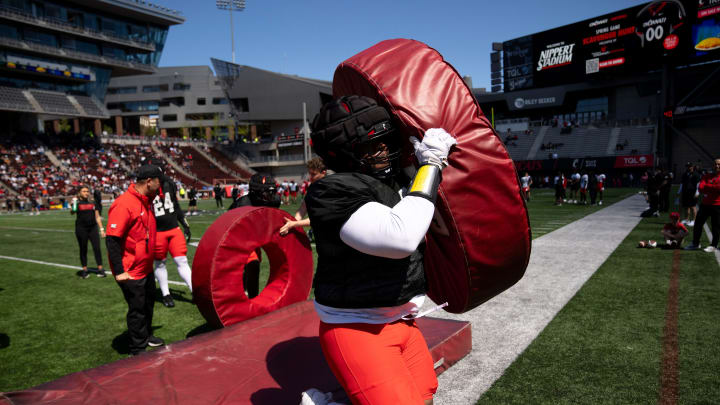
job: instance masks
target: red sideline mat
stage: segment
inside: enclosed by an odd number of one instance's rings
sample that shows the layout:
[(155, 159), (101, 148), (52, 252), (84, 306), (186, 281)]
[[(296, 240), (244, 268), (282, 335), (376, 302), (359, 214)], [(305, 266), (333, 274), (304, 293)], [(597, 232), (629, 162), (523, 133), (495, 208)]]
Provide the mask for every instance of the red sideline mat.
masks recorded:
[[(333, 97), (356, 94), (373, 98), (395, 116), (403, 137), (415, 136), (421, 139), (426, 129), (443, 128), (455, 136), (458, 142), (449, 157), (449, 166), (443, 170), (436, 211), (441, 218), (435, 220), (428, 233), (425, 266), (429, 287), (428, 295), (437, 303), (448, 302), (447, 311), (457, 313), (468, 311), (510, 287), (522, 277), (529, 259), (531, 242), (529, 219), (514, 164), (501, 141), (482, 112), (470, 90), (454, 68), (435, 50), (420, 42), (406, 39), (394, 39), (381, 42), (346, 60), (337, 67), (333, 81)], [(404, 157), (407, 162), (412, 149), (407, 141)]]
[[(5, 397), (0, 396), (0, 404), (208, 404), (299, 404), (301, 392), (312, 387), (344, 396), (341, 388), (325, 362), (317, 336), (319, 323), (312, 301), (303, 301), (262, 316), (169, 345), (159, 350), (69, 375), (24, 391), (5, 393)], [(417, 319), (419, 326), (426, 339), (439, 375), (471, 351), (471, 328), (468, 322), (426, 318)]]

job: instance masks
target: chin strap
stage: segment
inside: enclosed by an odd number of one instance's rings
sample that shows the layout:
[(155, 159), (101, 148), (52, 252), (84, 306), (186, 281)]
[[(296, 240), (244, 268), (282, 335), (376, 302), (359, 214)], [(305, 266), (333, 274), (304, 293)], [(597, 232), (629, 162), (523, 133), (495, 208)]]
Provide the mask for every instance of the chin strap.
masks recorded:
[(439, 185), (442, 179), (441, 168), (433, 164), (425, 164), (419, 168), (413, 179), (409, 190), (408, 195), (413, 195), (425, 198), (435, 203), (437, 198), (437, 193)]

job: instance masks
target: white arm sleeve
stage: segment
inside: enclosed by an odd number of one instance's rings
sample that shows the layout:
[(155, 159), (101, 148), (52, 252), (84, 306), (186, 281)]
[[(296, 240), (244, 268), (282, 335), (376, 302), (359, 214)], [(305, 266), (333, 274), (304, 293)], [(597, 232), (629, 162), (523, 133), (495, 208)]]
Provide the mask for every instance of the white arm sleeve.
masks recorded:
[(355, 211), (340, 230), (340, 239), (349, 246), (361, 252), (371, 255), (395, 259), (399, 259), (409, 256), (423, 240), (432, 220), (435, 208), (432, 202), (424, 198), (416, 196), (407, 196), (391, 208), (376, 202), (368, 202)]

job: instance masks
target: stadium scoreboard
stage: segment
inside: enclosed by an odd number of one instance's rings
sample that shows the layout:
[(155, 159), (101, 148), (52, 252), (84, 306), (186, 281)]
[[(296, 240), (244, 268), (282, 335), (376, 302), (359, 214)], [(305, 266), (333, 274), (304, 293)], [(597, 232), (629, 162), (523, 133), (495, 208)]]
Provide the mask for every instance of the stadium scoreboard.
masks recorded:
[(655, 1), (546, 31), (503, 42), (503, 71), (505, 92), (510, 91), (605, 79), (611, 76), (645, 72), (660, 68), (666, 63), (673, 65), (720, 59), (720, 0), (669, 0)]

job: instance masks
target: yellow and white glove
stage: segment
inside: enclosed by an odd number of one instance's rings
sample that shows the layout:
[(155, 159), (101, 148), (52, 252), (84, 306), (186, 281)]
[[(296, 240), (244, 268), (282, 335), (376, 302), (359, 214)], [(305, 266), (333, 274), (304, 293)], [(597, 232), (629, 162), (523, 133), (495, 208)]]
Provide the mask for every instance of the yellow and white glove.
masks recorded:
[(427, 164), (435, 165), (441, 169), (447, 166), (448, 162), (447, 158), (453, 145), (457, 143), (456, 139), (442, 128), (431, 128), (426, 131), (422, 141), (420, 141), (415, 137), (410, 137), (410, 140), (414, 147), (416, 156), (420, 166)]

